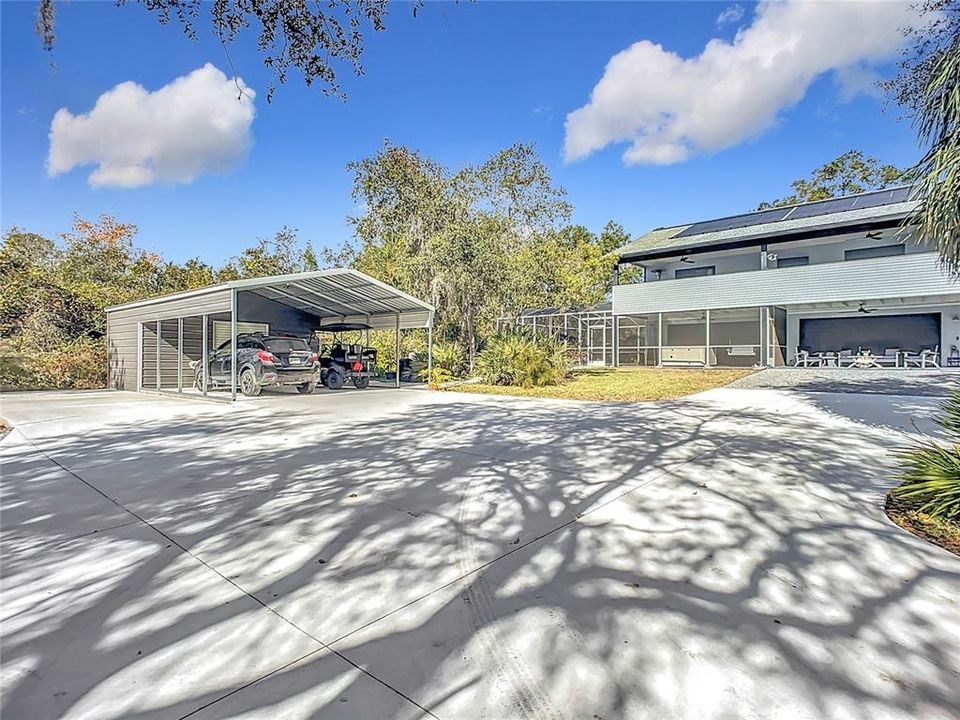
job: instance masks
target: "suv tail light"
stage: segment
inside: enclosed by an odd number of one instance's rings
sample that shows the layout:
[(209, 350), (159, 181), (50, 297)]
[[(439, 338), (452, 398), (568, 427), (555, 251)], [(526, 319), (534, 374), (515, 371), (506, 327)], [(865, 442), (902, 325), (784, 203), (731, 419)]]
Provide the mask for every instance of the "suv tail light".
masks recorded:
[(354, 362), (352, 366), (353, 371), (358, 372), (362, 371), (363, 370), (363, 366), (361, 362)]
[(274, 355), (268, 351), (262, 350), (257, 352), (256, 357), (261, 361), (265, 362), (274, 363), (276, 359)]

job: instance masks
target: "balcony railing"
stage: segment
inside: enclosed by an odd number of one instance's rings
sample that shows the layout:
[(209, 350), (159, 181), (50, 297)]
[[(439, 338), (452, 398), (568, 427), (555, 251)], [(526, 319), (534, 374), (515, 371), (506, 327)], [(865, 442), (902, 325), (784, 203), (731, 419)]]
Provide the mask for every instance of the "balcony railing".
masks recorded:
[(613, 311), (615, 315), (743, 307), (838, 302), (946, 295), (955, 295), (960, 301), (960, 283), (946, 274), (938, 265), (937, 254), (924, 252), (897, 256), (740, 272), (667, 281), (659, 281), (617, 286), (613, 290)]

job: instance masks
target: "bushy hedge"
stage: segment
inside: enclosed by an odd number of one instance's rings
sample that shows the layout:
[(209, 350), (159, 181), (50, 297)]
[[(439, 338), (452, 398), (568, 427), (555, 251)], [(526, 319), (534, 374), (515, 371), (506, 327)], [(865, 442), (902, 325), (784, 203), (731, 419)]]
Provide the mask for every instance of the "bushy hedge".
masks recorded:
[(933, 517), (941, 517), (953, 520), (960, 519), (960, 390), (955, 390), (949, 399), (940, 406), (944, 415), (936, 420), (946, 432), (946, 442), (933, 439), (920, 440), (914, 446), (897, 453), (903, 464), (900, 473), (903, 484), (892, 492), (900, 499)]
[(107, 375), (106, 346), (103, 339), (80, 338), (59, 343), (53, 347), (41, 347), (26, 345), (16, 339), (0, 341), (0, 389), (5, 391), (55, 389), (96, 389), (106, 387)]
[(527, 387), (557, 385), (569, 375), (571, 366), (569, 350), (566, 344), (550, 336), (534, 333), (527, 329), (519, 328), (513, 330), (501, 332), (491, 337), (477, 358), (476, 373), (483, 381), (491, 384)]

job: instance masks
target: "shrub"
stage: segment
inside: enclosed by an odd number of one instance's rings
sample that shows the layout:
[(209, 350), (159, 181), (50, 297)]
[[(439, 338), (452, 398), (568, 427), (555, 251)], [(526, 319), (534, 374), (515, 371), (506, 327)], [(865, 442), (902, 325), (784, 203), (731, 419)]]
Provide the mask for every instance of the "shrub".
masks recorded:
[(96, 389), (106, 387), (107, 367), (105, 342), (101, 339), (81, 338), (60, 343), (51, 348), (25, 347), (18, 350), (13, 343), (5, 342), (0, 350), (0, 363), (3, 375), (2, 389), (7, 390), (65, 389)]
[(931, 439), (920, 440), (911, 447), (896, 453), (903, 463), (899, 476), (903, 481), (902, 485), (893, 491), (896, 496), (931, 516), (952, 519), (960, 518), (960, 390), (955, 390), (947, 401), (940, 406), (944, 415), (935, 421), (947, 432), (947, 443)]
[(461, 376), (465, 368), (466, 360), (466, 355), (464, 347), (458, 342), (439, 341), (434, 343), (432, 351), (433, 362), (434, 368), (442, 368), (448, 371), (452, 377), (456, 377)]
[(451, 381), (454, 377), (452, 373), (447, 369), (442, 367), (433, 367), (431, 372), (428, 373), (427, 369), (425, 368), (419, 372), (419, 377), (427, 383), (430, 389), (437, 390), (445, 383)]
[(527, 387), (554, 385), (559, 383), (568, 376), (570, 369), (569, 351), (565, 343), (549, 336), (534, 333), (526, 329), (520, 328), (499, 333), (491, 338), (478, 356), (476, 366), (477, 373), (486, 383)]

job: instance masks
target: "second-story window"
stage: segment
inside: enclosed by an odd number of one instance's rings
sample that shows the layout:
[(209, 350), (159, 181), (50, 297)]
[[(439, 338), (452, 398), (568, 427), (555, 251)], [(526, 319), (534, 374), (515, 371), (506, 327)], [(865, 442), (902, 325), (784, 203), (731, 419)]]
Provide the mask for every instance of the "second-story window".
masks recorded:
[(905, 244), (895, 244), (893, 245), (876, 246), (846, 250), (844, 256), (844, 260), (854, 260), (901, 255), (905, 254)]
[(804, 266), (809, 265), (809, 256), (802, 256), (784, 257), (780, 256), (777, 260), (777, 268)]
[(715, 275), (715, 266), (703, 266), (699, 267), (683, 268), (675, 270), (675, 278), (678, 279), (704, 276)]

